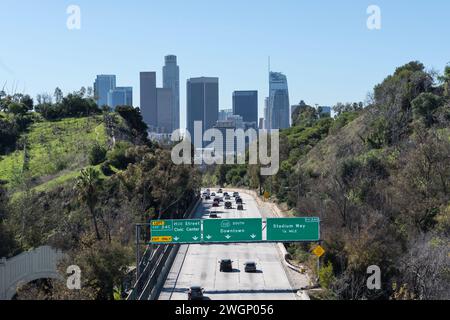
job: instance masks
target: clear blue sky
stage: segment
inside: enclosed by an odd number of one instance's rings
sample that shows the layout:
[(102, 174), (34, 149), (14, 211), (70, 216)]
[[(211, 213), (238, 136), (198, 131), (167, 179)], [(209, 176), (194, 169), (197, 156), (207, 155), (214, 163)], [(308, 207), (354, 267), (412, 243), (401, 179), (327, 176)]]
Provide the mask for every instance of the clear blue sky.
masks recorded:
[[(18, 92), (23, 90), (32, 95), (46, 91), (52, 93), (57, 85), (66, 93), (78, 89), (82, 86), (91, 86), (96, 74), (117, 74), (118, 84), (134, 86), (134, 103), (139, 106), (139, 71), (157, 71), (159, 86), (162, 81), (161, 71), (164, 54), (177, 54), (181, 70), (181, 95), (182, 121), (184, 125), (186, 78), (198, 76), (216, 76), (220, 78), (220, 105), (222, 109), (231, 107), (232, 90), (257, 89), (260, 93), (260, 116), (262, 116), (263, 100), (268, 92), (267, 59), (271, 55), (273, 71), (285, 72), (289, 81), (291, 104), (304, 100), (311, 104), (333, 105), (337, 102), (364, 100), (369, 91), (396, 67), (411, 60), (420, 60), (428, 67), (441, 71), (450, 59), (450, 0), (415, 1), (407, 0), (353, 0), (330, 1), (282, 0), (278, 1), (252, 0), (173, 0), (169, 1), (135, 0), (120, 1), (116, 0), (0, 0), (0, 86), (7, 80), (10, 91), (14, 81), (18, 86)], [(367, 7), (372, 4), (379, 5), (382, 15), (382, 30), (372, 32), (366, 28)], [(66, 9), (71, 3), (81, 7), (81, 31), (69, 31), (66, 27)]]

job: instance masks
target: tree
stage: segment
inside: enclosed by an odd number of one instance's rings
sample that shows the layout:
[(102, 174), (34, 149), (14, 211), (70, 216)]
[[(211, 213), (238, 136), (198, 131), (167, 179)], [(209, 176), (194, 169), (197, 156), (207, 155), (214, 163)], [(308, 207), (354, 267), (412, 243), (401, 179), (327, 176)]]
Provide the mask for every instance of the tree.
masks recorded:
[(95, 166), (104, 162), (106, 158), (107, 151), (104, 147), (97, 143), (95, 143), (93, 147), (92, 147), (90, 151), (89, 158), (90, 164)]
[(33, 110), (34, 104), (34, 102), (32, 98), (28, 95), (25, 95), (21, 98), (21, 102), (27, 109), (29, 111)]
[(100, 242), (101, 237), (98, 226), (97, 219), (96, 211), (95, 211), (99, 196), (99, 192), (101, 188), (102, 182), (99, 176), (99, 172), (92, 168), (88, 168), (81, 171), (81, 173), (76, 182), (75, 187), (78, 194), (78, 197), (81, 202), (84, 202), (88, 209), (93, 222), (94, 227), (97, 238)]
[(14, 253), (17, 246), (15, 242), (13, 234), (11, 232), (4, 223), (4, 221), (7, 217), (7, 207), (6, 209), (8, 199), (5, 187), (4, 189), (5, 182), (0, 180), (0, 244), (1, 242), (0, 251), (0, 257), (10, 257)]
[(22, 115), (26, 114), (28, 110), (26, 106), (23, 104), (14, 102), (8, 105), (8, 112), (13, 114), (16, 115)]
[(148, 133), (147, 134), (148, 126), (144, 121), (141, 112), (139, 108), (134, 108), (130, 106), (119, 106), (115, 109), (117, 113), (124, 118), (130, 127), (134, 136), (136, 137), (138, 142), (142, 142), (147, 143), (148, 141), (148, 137), (147, 139)]
[(56, 103), (61, 103), (63, 98), (63, 94), (62, 90), (58, 87), (57, 87), (54, 92), (54, 95)]
[(407, 287), (415, 298), (422, 300), (444, 299), (447, 300), (450, 298), (450, 284), (449, 280), (450, 272), (448, 264), (448, 245), (446, 240), (434, 240), (429, 236), (423, 236), (410, 244), (409, 250), (404, 254), (399, 263), (400, 277), (399, 281), (403, 287)]
[(413, 114), (416, 119), (422, 119), (427, 127), (431, 126), (435, 122), (434, 115), (434, 111), (438, 108), (443, 104), (443, 99), (440, 97), (432, 93), (421, 93), (417, 98), (412, 101)]

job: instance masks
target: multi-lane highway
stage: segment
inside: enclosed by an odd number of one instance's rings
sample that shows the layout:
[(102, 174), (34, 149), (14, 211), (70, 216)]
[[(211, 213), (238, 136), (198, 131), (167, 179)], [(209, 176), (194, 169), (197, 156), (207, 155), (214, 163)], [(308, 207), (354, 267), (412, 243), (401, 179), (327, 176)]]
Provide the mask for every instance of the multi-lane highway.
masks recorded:
[[(181, 246), (161, 293), (159, 299), (164, 300), (187, 300), (187, 290), (193, 286), (200, 286), (204, 288), (206, 298), (213, 300), (291, 300), (298, 299), (291, 285), (276, 244), (253, 244), (203, 245), (185, 245)], [(261, 208), (259, 208), (255, 199), (249, 195), (240, 193), (244, 203), (244, 211), (238, 211), (233, 200), (233, 209), (225, 210), (223, 202), (218, 210), (218, 218), (224, 219), (243, 218), (262, 218)], [(203, 202), (196, 210), (194, 218), (209, 219), (209, 211), (212, 206), (212, 200)], [(226, 273), (220, 272), (220, 259), (232, 259), (234, 272)], [(249, 261), (257, 262), (258, 272), (246, 274), (244, 264)], [(223, 190), (229, 192), (234, 190)]]

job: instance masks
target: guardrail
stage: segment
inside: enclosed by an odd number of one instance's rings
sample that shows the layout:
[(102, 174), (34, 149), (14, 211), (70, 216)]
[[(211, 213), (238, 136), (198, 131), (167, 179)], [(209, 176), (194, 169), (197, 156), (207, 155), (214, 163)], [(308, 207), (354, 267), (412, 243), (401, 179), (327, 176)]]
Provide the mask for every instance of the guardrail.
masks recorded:
[[(174, 258), (179, 250), (180, 245), (156, 245), (153, 249), (147, 248), (140, 263), (140, 267), (142, 271), (139, 278), (127, 299), (128, 300), (153, 300), (158, 296), (161, 289), (161, 284), (166, 277), (169, 271)], [(183, 219), (191, 217), (200, 202), (201, 198), (199, 196), (185, 212)]]

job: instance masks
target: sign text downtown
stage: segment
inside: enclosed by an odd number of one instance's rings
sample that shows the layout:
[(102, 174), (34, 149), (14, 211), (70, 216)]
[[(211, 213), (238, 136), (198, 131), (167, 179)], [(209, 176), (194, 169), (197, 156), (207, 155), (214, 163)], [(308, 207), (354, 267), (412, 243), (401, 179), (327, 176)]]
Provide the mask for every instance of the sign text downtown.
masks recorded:
[[(217, 243), (235, 243), (258, 242), (315, 242), (320, 240), (320, 219), (308, 217), (306, 218), (269, 218), (265, 221), (262, 219), (209, 219), (203, 220), (199, 219), (195, 220), (156, 220), (151, 222), (150, 227), (151, 237), (150, 244), (194, 244)], [(266, 229), (266, 236), (264, 241), (263, 232)], [(265, 222), (267, 228), (263, 228)]]

